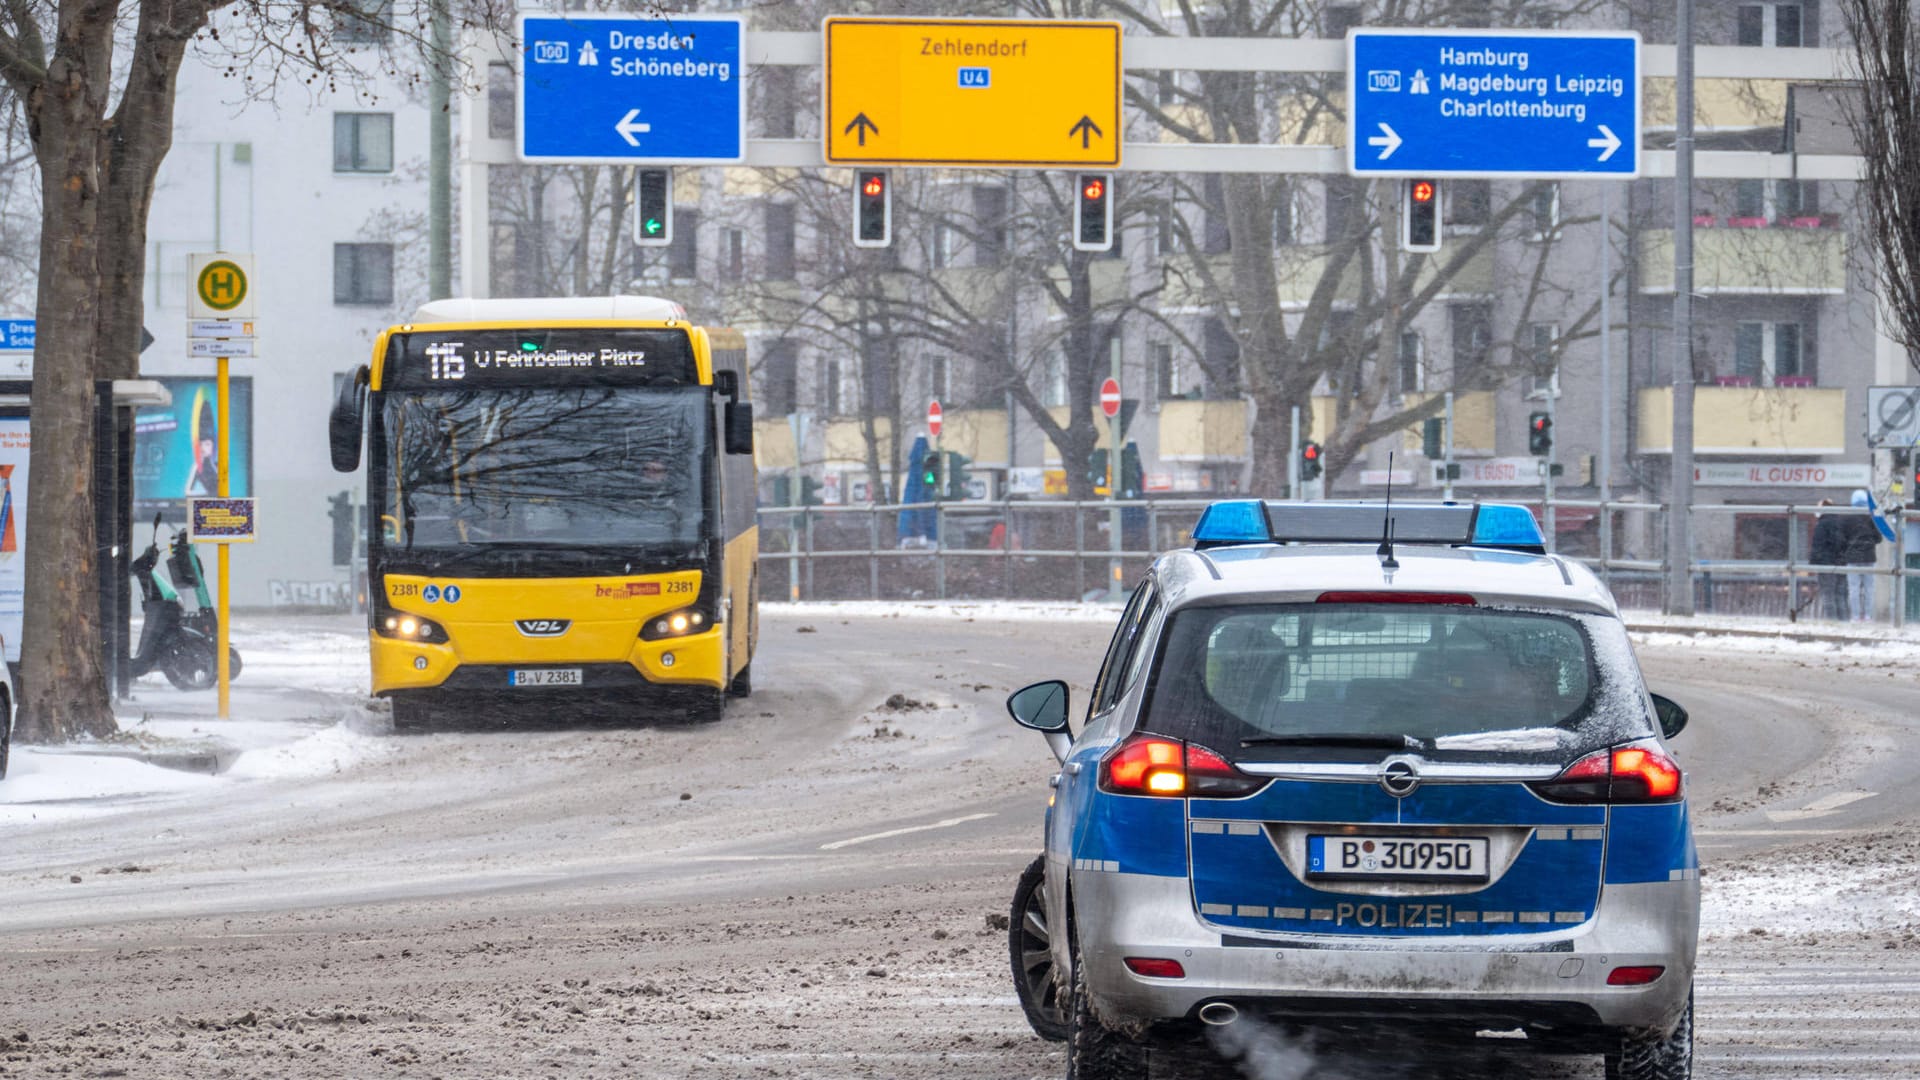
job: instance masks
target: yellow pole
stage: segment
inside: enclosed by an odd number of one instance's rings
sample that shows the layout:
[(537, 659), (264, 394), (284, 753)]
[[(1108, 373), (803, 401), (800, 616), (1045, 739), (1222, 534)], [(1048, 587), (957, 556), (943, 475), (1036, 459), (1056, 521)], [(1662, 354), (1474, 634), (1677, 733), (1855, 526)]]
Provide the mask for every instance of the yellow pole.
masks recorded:
[[(217, 611), (216, 634), (217, 716), (221, 719), (230, 718), (229, 611), (229, 544), (223, 541), (218, 544), (217, 559)], [(230, 398), (229, 359), (225, 356), (217, 358), (217, 425), (219, 429), (218, 456), (218, 494), (223, 498), (230, 497)]]

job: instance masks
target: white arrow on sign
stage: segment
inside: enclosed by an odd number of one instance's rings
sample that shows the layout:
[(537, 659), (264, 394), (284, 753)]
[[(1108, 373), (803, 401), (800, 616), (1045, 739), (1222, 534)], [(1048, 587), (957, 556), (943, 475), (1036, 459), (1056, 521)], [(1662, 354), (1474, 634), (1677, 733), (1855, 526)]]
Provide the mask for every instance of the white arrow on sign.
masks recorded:
[(1385, 161), (1397, 150), (1402, 143), (1402, 139), (1386, 122), (1379, 122), (1378, 126), (1383, 135), (1368, 137), (1368, 145), (1385, 148), (1379, 154), (1378, 160)]
[(629, 111), (622, 120), (615, 125), (617, 131), (631, 147), (639, 147), (639, 142), (635, 135), (649, 133), (651, 129), (650, 124), (636, 121), (640, 111), (637, 107)]
[(1622, 146), (1622, 141), (1605, 125), (1597, 125), (1602, 137), (1589, 139), (1587, 144), (1590, 148), (1599, 149), (1603, 151), (1598, 158), (1598, 162), (1605, 162)]

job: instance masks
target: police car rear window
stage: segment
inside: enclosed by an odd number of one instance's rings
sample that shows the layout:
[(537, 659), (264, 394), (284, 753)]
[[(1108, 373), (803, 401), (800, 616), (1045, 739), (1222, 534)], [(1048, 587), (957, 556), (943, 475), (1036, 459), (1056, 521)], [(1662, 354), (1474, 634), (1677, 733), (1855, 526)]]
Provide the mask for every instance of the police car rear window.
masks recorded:
[[(1371, 739), (1370, 757), (1386, 738), (1403, 737), (1408, 747), (1445, 756), (1560, 757), (1617, 738), (1618, 717), (1644, 711), (1633, 706), (1638, 674), (1614, 672), (1609, 677), (1614, 693), (1601, 694), (1602, 669), (1582, 620), (1562, 615), (1468, 606), (1380, 604), (1310, 604), (1188, 609), (1177, 614), (1169, 628), (1143, 726), (1160, 733), (1191, 739), (1240, 759), (1297, 756), (1273, 751), (1295, 736), (1324, 756), (1348, 756)], [(1344, 753), (1333, 736), (1358, 737)], [(1602, 708), (1605, 698), (1618, 698), (1627, 707)]]

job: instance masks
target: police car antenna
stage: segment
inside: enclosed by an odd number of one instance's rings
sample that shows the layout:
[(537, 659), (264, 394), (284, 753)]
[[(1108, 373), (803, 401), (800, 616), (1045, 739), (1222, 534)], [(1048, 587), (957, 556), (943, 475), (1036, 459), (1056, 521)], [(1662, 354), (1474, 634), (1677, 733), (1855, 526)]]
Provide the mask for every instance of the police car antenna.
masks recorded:
[(1377, 551), (1383, 570), (1397, 570), (1400, 566), (1394, 556), (1393, 545), (1393, 518), (1391, 514), (1392, 481), (1393, 473), (1393, 452), (1389, 451), (1388, 458), (1387, 483), (1383, 527), (1383, 539)]

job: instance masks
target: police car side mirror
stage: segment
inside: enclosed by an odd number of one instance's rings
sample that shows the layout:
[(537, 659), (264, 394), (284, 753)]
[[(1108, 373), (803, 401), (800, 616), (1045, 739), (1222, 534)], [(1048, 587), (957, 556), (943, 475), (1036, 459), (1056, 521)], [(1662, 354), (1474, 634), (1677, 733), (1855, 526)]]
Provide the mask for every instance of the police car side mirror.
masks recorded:
[(1030, 685), (1015, 692), (1007, 700), (1008, 711), (1018, 724), (1043, 733), (1050, 749), (1058, 760), (1064, 762), (1071, 747), (1070, 734), (1068, 730), (1069, 688), (1063, 680), (1050, 680)]
[(1676, 702), (1659, 694), (1651, 694), (1659, 725), (1665, 738), (1673, 738), (1684, 729), (1688, 721), (1688, 712)]

